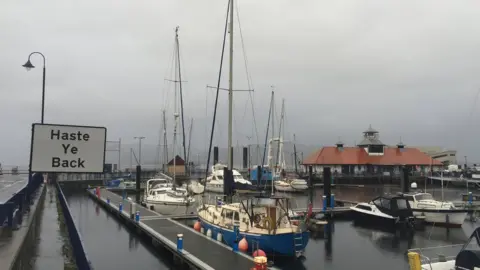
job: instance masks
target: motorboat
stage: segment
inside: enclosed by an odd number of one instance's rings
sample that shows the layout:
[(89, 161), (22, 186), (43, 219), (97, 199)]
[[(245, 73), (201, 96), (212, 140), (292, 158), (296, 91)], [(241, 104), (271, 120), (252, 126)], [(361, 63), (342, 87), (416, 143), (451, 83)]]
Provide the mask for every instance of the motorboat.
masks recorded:
[[(435, 270), (448, 270), (465, 269), (472, 270), (480, 268), (480, 227), (473, 232), (464, 245), (457, 245), (433, 247), (410, 249), (408, 253), (410, 269)], [(460, 251), (454, 256), (448, 256), (444, 253), (446, 249), (457, 250), (460, 246)], [(437, 255), (441, 253), (443, 255)]]
[(303, 179), (291, 179), (285, 178), (283, 179), (274, 181), (274, 186), (277, 191), (290, 192), (304, 192), (308, 189), (308, 185), (306, 181)]
[(144, 203), (149, 210), (153, 210), (165, 215), (181, 215), (186, 213), (188, 209), (195, 201), (195, 199), (189, 195), (186, 189), (174, 186), (174, 184), (166, 179), (156, 178), (158, 179), (151, 179), (147, 181), (146, 186), (144, 198)]
[(410, 205), (405, 197), (398, 195), (385, 195), (374, 198), (370, 203), (359, 203), (351, 208), (355, 224), (371, 227), (388, 231), (393, 231), (407, 229), (413, 229), (414, 225), (414, 217)]
[(409, 202), (415, 217), (420, 216), (424, 216), (427, 223), (433, 223), (436, 225), (441, 225), (451, 227), (461, 227), (468, 213), (468, 209), (460, 209), (456, 207), (452, 202), (446, 201), (436, 201), (430, 193), (417, 192), (419, 193), (408, 193), (403, 195)]
[(116, 179), (108, 181), (106, 187), (108, 189), (113, 189), (111, 188), (118, 189), (135, 189), (136, 187), (136, 182), (133, 180), (121, 178), (117, 179)]
[[(224, 169), (228, 166), (218, 163), (213, 165), (211, 174), (206, 178), (205, 185), (205, 190), (211, 192), (220, 193), (224, 193)], [(232, 171), (233, 175), (233, 179), (237, 190), (247, 189), (251, 190), (255, 189), (251, 182), (245, 179), (238, 171), (233, 169)]]
[[(251, 197), (236, 203), (224, 203), (221, 201), (214, 205), (201, 205), (197, 210), (201, 225), (206, 231), (210, 230), (214, 238), (221, 234), (225, 243), (230, 246), (233, 246), (235, 242), (245, 238), (251, 251), (258, 248), (269, 254), (276, 254), (282, 256), (300, 256), (303, 252), (309, 241), (309, 232), (292, 223), (289, 217), (292, 213), (288, 208), (288, 198), (282, 197), (272, 197), (268, 198), (260, 197)], [(233, 227), (238, 225), (238, 231)]]

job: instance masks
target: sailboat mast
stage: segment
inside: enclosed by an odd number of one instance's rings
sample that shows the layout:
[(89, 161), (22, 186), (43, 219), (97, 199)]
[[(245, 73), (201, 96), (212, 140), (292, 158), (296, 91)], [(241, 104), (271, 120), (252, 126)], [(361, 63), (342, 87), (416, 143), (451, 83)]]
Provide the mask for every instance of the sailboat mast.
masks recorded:
[(163, 110), (163, 150), (163, 170), (165, 174), (167, 166), (168, 160), (168, 143), (166, 127), (167, 126), (166, 119), (166, 112), (167, 111)]
[[(173, 143), (173, 188), (171, 189), (175, 190), (176, 184), (176, 159), (177, 133), (177, 129), (179, 114), (177, 111), (177, 84), (175, 84), (174, 95), (174, 122)], [(177, 70), (175, 74), (175, 80), (176, 82), (179, 74), (178, 64), (178, 60), (175, 64)], [(176, 40), (178, 37), (178, 25), (175, 30)]]
[(293, 134), (294, 142), (293, 149), (294, 147), (294, 161), (295, 169), (295, 173), (298, 174), (297, 159), (296, 143), (296, 139), (295, 134)]
[(233, 169), (233, 163), (232, 142), (232, 138), (233, 106), (233, 20), (234, 0), (230, 0), (231, 4), (230, 5), (230, 16), (229, 14), (230, 19), (229, 32), (230, 33), (229, 38), (229, 89), (228, 100), (229, 104), (228, 117), (228, 169), (231, 170)]
[[(182, 84), (181, 69), (180, 54), (180, 50), (178, 34), (178, 29), (179, 27), (177, 25), (176, 32), (175, 40), (176, 46), (176, 59), (178, 70), (178, 79), (180, 95), (181, 118), (182, 128), (183, 140), (183, 144), (184, 160), (188, 162), (186, 147), (185, 125), (184, 120), (184, 114), (183, 99)], [(185, 172), (187, 172), (187, 162), (185, 162)]]

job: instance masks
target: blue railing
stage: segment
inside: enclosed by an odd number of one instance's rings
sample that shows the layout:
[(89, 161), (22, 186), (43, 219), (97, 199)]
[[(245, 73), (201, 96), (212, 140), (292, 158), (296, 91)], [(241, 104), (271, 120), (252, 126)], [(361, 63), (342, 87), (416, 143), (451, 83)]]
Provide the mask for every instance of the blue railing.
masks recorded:
[(40, 174), (34, 174), (23, 186), (19, 186), (17, 191), (6, 201), (4, 203), (0, 203), (0, 225), (3, 227), (14, 229), (14, 230), (19, 228), (22, 222), (23, 215), (25, 212), (33, 202), (33, 197), (38, 189), (43, 183), (43, 176)]
[(76, 227), (75, 222), (72, 216), (65, 197), (60, 185), (59, 185), (57, 181), (56, 185), (58, 197), (62, 208), (65, 220), (65, 224), (67, 225), (69, 236), (70, 241), (74, 252), (76, 264), (78, 269), (87, 270), (93, 269), (86, 253), (81, 236), (79, 232)]

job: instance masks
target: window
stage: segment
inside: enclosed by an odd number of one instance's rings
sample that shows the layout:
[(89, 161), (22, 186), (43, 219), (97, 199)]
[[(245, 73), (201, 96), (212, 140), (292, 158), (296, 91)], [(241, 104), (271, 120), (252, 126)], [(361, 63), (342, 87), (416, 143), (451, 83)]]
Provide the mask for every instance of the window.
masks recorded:
[(417, 201), (424, 200), (433, 200), (433, 198), (431, 194), (426, 193), (424, 194), (419, 194), (415, 196), (417, 200)]
[(399, 210), (408, 209), (407, 200), (403, 199), (398, 199), (396, 200), (397, 204), (397, 207)]
[(405, 196), (405, 197), (408, 201), (412, 201), (413, 203), (414, 199), (413, 196)]
[(371, 207), (362, 205), (358, 205), (355, 207), (361, 209), (371, 211)]
[(387, 209), (390, 209), (390, 200), (383, 198), (381, 199), (382, 207), (383, 207)]

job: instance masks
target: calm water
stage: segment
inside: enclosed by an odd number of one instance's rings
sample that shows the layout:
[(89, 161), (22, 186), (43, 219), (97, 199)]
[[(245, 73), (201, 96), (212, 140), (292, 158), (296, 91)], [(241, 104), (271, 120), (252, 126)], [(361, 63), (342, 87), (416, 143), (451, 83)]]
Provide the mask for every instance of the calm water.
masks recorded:
[(125, 226), (120, 223), (83, 192), (74, 194), (65, 194), (72, 214), (76, 222), (77, 228), (80, 232), (89, 258), (94, 268), (99, 270), (122, 269), (128, 270), (137, 269), (173, 269), (171, 265), (154, 251), (150, 246), (137, 238), (135, 234), (130, 232)]
[[(414, 236), (408, 239), (399, 237), (386, 233), (353, 226), (352, 221), (335, 221), (332, 225), (332, 233), (329, 239), (311, 239), (305, 253), (305, 258), (301, 260), (281, 260), (271, 257), (281, 269), (326, 269), (333, 270), (356, 269), (388, 269), (393, 270), (408, 269), (408, 263), (405, 252), (410, 248), (421, 248), (442, 245), (463, 244), (478, 225), (466, 220), (462, 228), (449, 230), (442, 228), (428, 226), (425, 231), (416, 232)], [(128, 231), (94, 202), (83, 194), (68, 195), (69, 203), (81, 231), (90, 258), (94, 266), (98, 269), (131, 269), (140, 265), (146, 269), (167, 269), (172, 266), (159, 257), (149, 246), (138, 240)], [(346, 188), (337, 188), (332, 191), (338, 199), (354, 201), (369, 201), (375, 196), (385, 193), (393, 193), (399, 191), (399, 187), (384, 187)], [(446, 200), (460, 200), (460, 194), (466, 191), (462, 189), (444, 189), (444, 196)], [(307, 195), (293, 195), (297, 208), (306, 208)], [(321, 207), (323, 190), (317, 188), (314, 199), (314, 207)], [(441, 199), (441, 192), (439, 188), (426, 190), (433, 194), (437, 199)], [(212, 198), (216, 195), (207, 196), (203, 199)], [(199, 196), (197, 201), (201, 201), (203, 197)], [(446, 255), (453, 255), (451, 250)]]
[[(332, 226), (332, 233), (330, 239), (311, 239), (305, 251), (305, 258), (301, 260), (281, 260), (277, 258), (268, 258), (275, 261), (277, 266), (283, 269), (326, 269), (333, 270), (356, 269), (384, 269), (397, 270), (409, 268), (406, 253), (409, 248), (420, 248), (444, 245), (464, 244), (478, 224), (467, 220), (461, 228), (448, 230), (443, 228), (428, 226), (425, 231), (416, 232), (414, 236), (409, 238), (395, 236), (387, 233), (354, 226), (352, 221), (333, 221)], [(374, 197), (386, 193), (394, 193), (400, 191), (398, 187), (379, 187), (349, 188), (344, 187), (331, 190), (336, 198), (352, 201), (369, 201)], [(462, 189), (444, 189), (444, 200), (460, 201), (460, 194), (466, 191)], [(308, 199), (306, 195), (293, 194), (293, 207), (306, 209)], [(322, 207), (323, 190), (316, 188), (314, 196), (314, 207)], [(436, 199), (441, 199), (441, 187), (427, 188), (427, 192), (432, 193)], [(446, 255), (455, 255), (457, 248), (453, 250), (445, 250)], [(207, 196), (210, 200), (216, 195)]]

